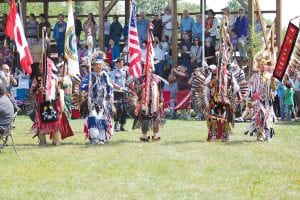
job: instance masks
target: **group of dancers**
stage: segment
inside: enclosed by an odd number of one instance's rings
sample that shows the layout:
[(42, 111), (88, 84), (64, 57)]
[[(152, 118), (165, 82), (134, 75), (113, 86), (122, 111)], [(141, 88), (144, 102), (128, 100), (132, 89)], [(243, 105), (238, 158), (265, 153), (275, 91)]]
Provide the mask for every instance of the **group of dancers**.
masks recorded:
[[(165, 80), (154, 73), (154, 67), (148, 68), (140, 77), (128, 78), (124, 69), (122, 58), (116, 59), (114, 69), (110, 70), (109, 66), (105, 62), (105, 56), (101, 51), (89, 53), (85, 66), (81, 66), (82, 70), (81, 77), (69, 77), (67, 61), (58, 70), (53, 61), (43, 54), (41, 62), (33, 64), (34, 79), (31, 88), (31, 101), (26, 103), (32, 109), (26, 109), (33, 120), (32, 130), (39, 139), (39, 145), (46, 145), (46, 135), (50, 135), (53, 145), (59, 144), (59, 138), (64, 139), (74, 135), (68, 120), (71, 104), (79, 110), (84, 119), (84, 132), (92, 145), (102, 145), (112, 137), (114, 131), (125, 131), (126, 116), (129, 114), (134, 120), (133, 128), (141, 128), (140, 141), (144, 142), (161, 140), (160, 130), (164, 115), (162, 90), (162, 81), (167, 84)], [(217, 140), (228, 141), (234, 125), (235, 113), (237, 107), (245, 98), (250, 99), (255, 110), (255, 114), (246, 133), (257, 136), (257, 141), (266, 141), (272, 138), (274, 134), (273, 124), (275, 119), (273, 108), (275, 85), (275, 80), (272, 75), (272, 66), (269, 53), (263, 52), (255, 57), (255, 64), (258, 71), (251, 76), (248, 83), (244, 77), (237, 73), (233, 73), (226, 67), (232, 60), (232, 47), (225, 22), (223, 23), (218, 66), (209, 66), (210, 73), (206, 74), (202, 68), (197, 68), (193, 71), (192, 86), (192, 94), (195, 101), (195, 109), (205, 111), (205, 117), (207, 122), (208, 134), (207, 141)], [(152, 138), (147, 134), (150, 130), (154, 131)], [(56, 71), (60, 71), (58, 77)]]

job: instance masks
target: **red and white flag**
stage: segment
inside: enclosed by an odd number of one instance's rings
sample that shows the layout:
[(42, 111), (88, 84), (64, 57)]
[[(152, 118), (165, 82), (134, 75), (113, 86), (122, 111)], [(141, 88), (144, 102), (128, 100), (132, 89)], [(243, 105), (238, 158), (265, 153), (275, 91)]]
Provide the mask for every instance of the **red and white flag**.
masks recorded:
[(129, 34), (128, 39), (129, 55), (130, 59), (129, 68), (130, 76), (133, 78), (141, 76), (142, 72), (142, 65), (141, 58), (142, 58), (140, 46), (138, 37), (137, 28), (137, 21), (136, 17), (137, 11), (137, 4), (136, 0), (132, 0), (131, 7), (130, 17)]
[(25, 37), (24, 29), (22, 24), (21, 19), (17, 11), (15, 0), (12, 0), (11, 3), (10, 9), (7, 20), (5, 30), (5, 34), (9, 37), (14, 40), (16, 44), (17, 50), (20, 56), (20, 64), (23, 69), (28, 73), (31, 74), (32, 72), (31, 66), (33, 62), (26, 38)]
[(154, 54), (153, 41), (153, 33), (152, 35), (153, 27), (154, 27), (151, 21), (150, 20), (149, 24), (147, 36), (147, 49), (146, 53), (145, 72), (145, 100), (144, 105), (146, 106), (149, 102), (150, 96), (150, 92), (151, 76), (154, 70)]

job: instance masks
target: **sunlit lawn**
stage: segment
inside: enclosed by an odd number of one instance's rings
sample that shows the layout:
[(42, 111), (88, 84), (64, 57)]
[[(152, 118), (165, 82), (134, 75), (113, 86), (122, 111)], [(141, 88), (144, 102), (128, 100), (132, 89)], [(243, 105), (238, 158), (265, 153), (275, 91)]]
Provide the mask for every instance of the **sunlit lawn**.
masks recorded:
[[(0, 155), (0, 199), (300, 199), (300, 123), (276, 125), (276, 137), (271, 142), (259, 143), (253, 137), (242, 135), (248, 123), (237, 124), (230, 142), (206, 142), (207, 132), (205, 122), (170, 120), (166, 123), (161, 131), (162, 141), (155, 143), (140, 143), (138, 130), (115, 134), (108, 144), (104, 146), (90, 146), (83, 136), (83, 120), (71, 120), (71, 124), (76, 133), (75, 137), (64, 140), (60, 146), (54, 147), (50, 145), (45, 147), (37, 147), (37, 139), (32, 139), (28, 131), (31, 125), (29, 118), (22, 116), (17, 118), (17, 127), (14, 131), (14, 136), (19, 156), (15, 155), (11, 145), (3, 149)], [(131, 127), (133, 121), (128, 121), (127, 128)]]

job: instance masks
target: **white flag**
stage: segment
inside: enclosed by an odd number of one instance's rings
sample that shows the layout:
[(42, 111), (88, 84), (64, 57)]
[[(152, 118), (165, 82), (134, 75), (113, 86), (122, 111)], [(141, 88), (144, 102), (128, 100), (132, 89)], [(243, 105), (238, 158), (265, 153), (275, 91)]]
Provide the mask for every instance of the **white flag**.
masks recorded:
[(72, 5), (72, 1), (70, 0), (69, 3), (68, 14), (68, 18), (66, 31), (65, 38), (65, 57), (68, 63), (69, 75), (72, 76), (78, 76), (80, 72), (79, 71), (79, 65), (77, 49), (77, 38), (75, 32), (75, 28), (73, 12)]

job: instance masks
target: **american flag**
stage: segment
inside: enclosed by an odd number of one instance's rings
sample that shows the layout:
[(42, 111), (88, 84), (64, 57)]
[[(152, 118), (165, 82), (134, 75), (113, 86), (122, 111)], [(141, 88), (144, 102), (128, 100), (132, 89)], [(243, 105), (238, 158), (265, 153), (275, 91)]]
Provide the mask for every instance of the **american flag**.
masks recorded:
[(137, 27), (137, 21), (136, 17), (137, 11), (137, 4), (136, 0), (132, 0), (131, 7), (130, 21), (129, 32), (128, 42), (129, 52), (130, 59), (129, 68), (130, 75), (132, 78), (141, 76), (142, 72), (142, 67), (141, 56), (142, 58), (140, 46), (138, 38)]
[(144, 105), (146, 106), (149, 102), (150, 89), (151, 79), (151, 75), (154, 69), (154, 51), (152, 41), (153, 43), (153, 36), (152, 31), (154, 26), (153, 25), (151, 21), (150, 20), (149, 24), (147, 36), (147, 49), (146, 54), (145, 73), (145, 100)]

